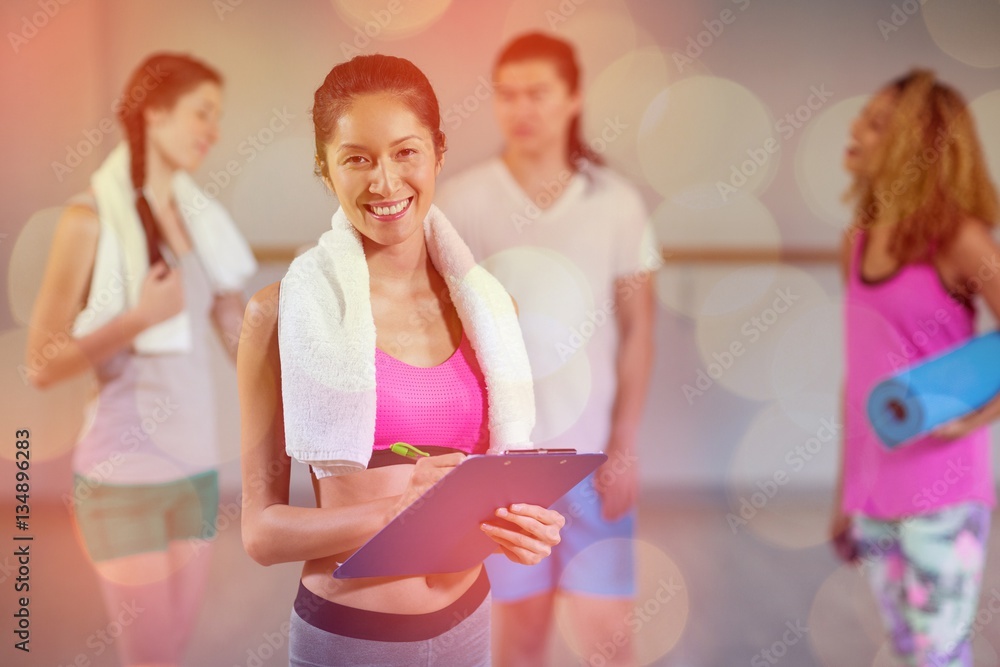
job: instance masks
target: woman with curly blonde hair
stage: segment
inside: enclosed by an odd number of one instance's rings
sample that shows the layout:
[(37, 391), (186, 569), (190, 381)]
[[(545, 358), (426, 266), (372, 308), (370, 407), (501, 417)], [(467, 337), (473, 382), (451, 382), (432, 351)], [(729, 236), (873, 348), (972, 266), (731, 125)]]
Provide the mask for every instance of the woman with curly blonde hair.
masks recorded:
[(855, 221), (846, 235), (842, 256), (845, 282), (845, 349), (844, 442), (831, 535), (841, 558), (863, 562), (895, 652), (911, 665), (972, 665), (971, 627), (976, 611), (991, 510), (995, 503), (987, 425), (1000, 415), (1000, 397), (902, 448), (886, 449), (866, 419), (865, 402), (879, 379), (974, 337), (975, 303), (982, 301), (1000, 318), (1000, 249), (990, 233), (997, 222), (997, 194), (989, 178), (970, 111), (961, 96), (927, 70), (915, 70), (878, 91), (854, 122), (844, 164), (855, 178), (848, 197), (856, 203)]

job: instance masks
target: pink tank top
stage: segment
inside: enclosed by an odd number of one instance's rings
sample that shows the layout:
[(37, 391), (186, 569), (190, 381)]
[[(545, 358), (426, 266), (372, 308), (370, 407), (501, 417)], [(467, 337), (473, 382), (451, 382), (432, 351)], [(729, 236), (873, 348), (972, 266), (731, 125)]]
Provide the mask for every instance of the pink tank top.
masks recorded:
[(411, 463), (415, 461), (390, 452), (388, 448), (395, 442), (403, 441), (435, 454), (457, 450), (469, 454), (482, 454), (487, 451), (489, 442), (487, 396), (484, 379), (471, 345), (463, 332), (459, 346), (449, 359), (435, 367), (415, 367), (398, 360), (377, 348), (375, 356), (376, 386), (376, 413), (373, 455), (369, 468), (398, 463)]
[(868, 394), (878, 382), (925, 357), (970, 339), (974, 334), (974, 311), (956, 301), (946, 290), (933, 263), (908, 263), (886, 278), (868, 282), (860, 276), (866, 236), (861, 234), (854, 246), (846, 291), (845, 310), (846, 380), (843, 510), (849, 513), (859, 512), (876, 518), (891, 519), (926, 513), (963, 501), (979, 501), (991, 507), (995, 505), (988, 431), (985, 427), (952, 442), (929, 436), (893, 450), (884, 447), (865, 416)]

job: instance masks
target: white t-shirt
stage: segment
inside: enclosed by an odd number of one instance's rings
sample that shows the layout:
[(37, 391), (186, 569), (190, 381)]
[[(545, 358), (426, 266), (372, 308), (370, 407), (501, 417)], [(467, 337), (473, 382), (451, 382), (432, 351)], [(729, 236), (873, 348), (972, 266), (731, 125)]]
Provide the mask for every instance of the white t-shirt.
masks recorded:
[(609, 436), (611, 412), (616, 391), (616, 361), (618, 342), (614, 289), (615, 279), (652, 280), (642, 269), (659, 265), (643, 200), (632, 185), (607, 168), (591, 165), (574, 175), (567, 171), (560, 180), (548, 183), (537, 201), (550, 206), (541, 210), (522, 189), (498, 157), (448, 179), (438, 190), (435, 200), (469, 246), (477, 261), (496, 276), (517, 302), (520, 322), (533, 372), (537, 414), (533, 440), (537, 447), (572, 447), (582, 452), (604, 451)]

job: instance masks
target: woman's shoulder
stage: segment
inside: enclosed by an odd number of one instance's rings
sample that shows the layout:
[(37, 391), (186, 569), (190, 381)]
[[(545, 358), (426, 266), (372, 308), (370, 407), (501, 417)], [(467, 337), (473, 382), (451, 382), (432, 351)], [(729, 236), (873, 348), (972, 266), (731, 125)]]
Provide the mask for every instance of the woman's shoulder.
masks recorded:
[(980, 256), (985, 253), (997, 250), (997, 244), (994, 235), (994, 226), (983, 220), (972, 216), (966, 216), (959, 221), (949, 242), (946, 246), (946, 255), (955, 258), (961, 258), (967, 256)]
[(87, 208), (96, 213), (98, 209), (96, 197), (92, 189), (88, 188), (77, 192), (67, 198), (64, 205), (68, 207), (73, 206)]
[(252, 311), (259, 316), (267, 315), (276, 317), (278, 300), (280, 296), (280, 280), (269, 284), (255, 292), (248, 302), (248, 313)]
[(942, 254), (942, 259), (951, 264), (961, 273), (966, 275), (973, 274), (985, 265), (991, 267), (997, 263), (997, 259), (1000, 254), (1000, 248), (994, 235), (995, 226), (981, 219), (971, 216), (967, 216), (960, 221), (951, 240)]
[(99, 233), (100, 223), (95, 200), (89, 191), (84, 191), (73, 196), (66, 200), (57, 227), (56, 234), (74, 244), (96, 244)]
[(280, 293), (280, 281), (275, 281), (257, 291), (249, 300), (245, 311), (243, 336), (267, 338), (277, 328), (278, 308)]
[(973, 216), (966, 216), (960, 220), (956, 228), (953, 244), (970, 244), (978, 247), (995, 243), (994, 231), (996, 226), (984, 220)]

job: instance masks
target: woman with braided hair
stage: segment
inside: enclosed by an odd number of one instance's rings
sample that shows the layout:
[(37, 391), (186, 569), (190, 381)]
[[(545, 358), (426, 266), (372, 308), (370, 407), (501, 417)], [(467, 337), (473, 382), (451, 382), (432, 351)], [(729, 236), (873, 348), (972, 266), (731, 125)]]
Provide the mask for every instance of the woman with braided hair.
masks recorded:
[(41, 289), (32, 316), (27, 355), (37, 359), (52, 335), (67, 342), (52, 354), (51, 344), (45, 351), (47, 361), (30, 379), (42, 389), (89, 370), (95, 375), (95, 389), (73, 457), (75, 518), (90, 560), (96, 569), (108, 614), (117, 618), (125, 608), (136, 610), (115, 643), (123, 665), (180, 665), (207, 583), (218, 502), (214, 404), (210, 372), (210, 334), (213, 328), (233, 362), (245, 303), (241, 289), (257, 266), (242, 237), (220, 204), (204, 196), (190, 177), (217, 139), (221, 100), (221, 76), (203, 63), (184, 55), (155, 54), (137, 67), (115, 109), (126, 135), (92, 177), (90, 190), (72, 198), (58, 223)]

